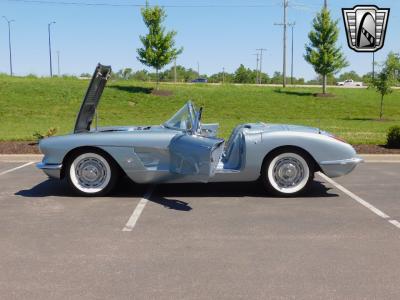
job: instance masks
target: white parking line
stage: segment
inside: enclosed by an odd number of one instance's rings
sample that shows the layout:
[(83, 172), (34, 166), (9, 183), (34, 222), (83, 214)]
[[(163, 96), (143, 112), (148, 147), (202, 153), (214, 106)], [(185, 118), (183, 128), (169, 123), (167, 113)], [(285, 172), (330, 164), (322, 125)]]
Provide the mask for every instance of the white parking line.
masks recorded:
[(371, 211), (380, 217), (386, 220), (391, 224), (400, 229), (400, 224), (397, 220), (391, 219), (391, 217), (382, 211), (363, 199), (353, 193), (344, 187), (325, 175), (320, 172), (316, 173), (323, 179), (347, 195), (351, 198), (370, 210)]
[(400, 222), (399, 222), (396, 220), (389, 220), (389, 224), (390, 223), (395, 226), (399, 228), (400, 230)]
[(154, 190), (154, 186), (151, 186), (149, 190), (147, 192), (139, 202), (136, 207), (122, 231), (127, 232), (129, 232), (133, 230), (139, 218), (150, 198)]
[(0, 173), (0, 177), (2, 175), (4, 175), (17, 170), (33, 164), (36, 162), (29, 162), (25, 164), (11, 169), (4, 171)]

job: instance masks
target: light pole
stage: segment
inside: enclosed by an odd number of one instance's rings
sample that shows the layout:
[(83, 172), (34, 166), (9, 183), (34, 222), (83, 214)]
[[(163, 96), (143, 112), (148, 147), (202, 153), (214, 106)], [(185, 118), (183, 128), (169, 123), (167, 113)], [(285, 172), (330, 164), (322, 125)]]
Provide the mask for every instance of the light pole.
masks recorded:
[(296, 23), (295, 22), (291, 23), (290, 23), (287, 25), (291, 27), (291, 85), (293, 85), (293, 76), (294, 58), (294, 28)]
[(286, 47), (287, 37), (286, 39), (287, 31), (287, 25), (288, 27), (287, 18), (287, 9), (289, 5), (289, 0), (283, 0), (283, 11), (284, 9), (283, 16), (283, 23), (274, 23), (274, 25), (283, 26), (283, 69), (282, 73), (283, 81), (283, 87), (286, 87)]
[(259, 84), (262, 84), (262, 71), (263, 55), (263, 51), (267, 51), (267, 49), (263, 48), (259, 48), (261, 49), (257, 49), (255, 50), (260, 51), (260, 57), (259, 72)]
[(58, 73), (58, 77), (60, 77), (60, 51), (57, 51), (57, 67), (58, 67), (57, 69)]
[(256, 84), (259, 84), (259, 58), (260, 54), (258, 53), (253, 54), (256, 56)]
[(4, 15), (3, 17), (6, 21), (8, 24), (8, 28), (9, 46), (9, 56), (10, 72), (10, 76), (13, 76), (12, 61), (12, 54), (11, 37), (11, 23), (16, 21), (14, 20), (8, 20)]
[(51, 43), (51, 26), (52, 24), (56, 24), (56, 22), (54, 21), (48, 24), (48, 33), (49, 49), (49, 54), (50, 70), (50, 77), (53, 77), (52, 64), (52, 60)]

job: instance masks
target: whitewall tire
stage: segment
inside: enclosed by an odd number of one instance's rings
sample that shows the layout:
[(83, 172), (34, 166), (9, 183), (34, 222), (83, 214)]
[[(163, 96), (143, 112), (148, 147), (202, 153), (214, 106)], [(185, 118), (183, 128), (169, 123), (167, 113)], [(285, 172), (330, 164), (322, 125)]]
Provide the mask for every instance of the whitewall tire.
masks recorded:
[(288, 149), (275, 153), (274, 153), (267, 158), (263, 166), (262, 174), (261, 178), (266, 189), (276, 195), (283, 196), (294, 196), (302, 193), (307, 190), (314, 177), (314, 165), (313, 161), (308, 154), (296, 149)]
[(75, 191), (82, 195), (91, 196), (97, 196), (104, 195), (111, 191), (117, 182), (118, 170), (116, 169), (113, 161), (105, 155), (100, 152), (93, 150), (94, 151), (80, 153), (73, 156), (68, 163), (66, 173), (69, 184)]

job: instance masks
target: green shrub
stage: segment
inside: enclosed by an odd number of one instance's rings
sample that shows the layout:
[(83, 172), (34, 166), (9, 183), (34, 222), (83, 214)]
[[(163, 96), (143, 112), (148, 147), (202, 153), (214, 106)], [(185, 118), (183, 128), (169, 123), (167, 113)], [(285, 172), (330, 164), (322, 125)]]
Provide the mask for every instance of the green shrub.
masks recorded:
[(387, 146), (391, 148), (400, 148), (400, 126), (392, 126), (394, 127), (390, 127), (387, 136)]
[(43, 134), (37, 131), (33, 133), (33, 137), (38, 141), (40, 141), (42, 139), (53, 136), (57, 133), (57, 128), (53, 127), (52, 127), (48, 129), (48, 131), (44, 134)]
[(32, 79), (36, 79), (39, 77), (35, 74), (31, 73), (27, 75), (26, 78)]

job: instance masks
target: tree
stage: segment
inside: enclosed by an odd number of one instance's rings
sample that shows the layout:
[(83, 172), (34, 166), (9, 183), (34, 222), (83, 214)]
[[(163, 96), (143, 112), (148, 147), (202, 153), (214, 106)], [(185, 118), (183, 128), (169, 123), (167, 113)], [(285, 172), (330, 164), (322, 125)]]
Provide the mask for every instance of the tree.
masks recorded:
[(281, 72), (277, 71), (276, 70), (273, 74), (272, 78), (271, 79), (271, 83), (274, 84), (282, 84), (283, 80), (283, 76)]
[(372, 78), (374, 74), (371, 72), (369, 72), (367, 73), (363, 75), (362, 74), (361, 81), (364, 83), (370, 84), (371, 80), (371, 78)]
[(208, 80), (209, 83), (232, 83), (234, 80), (234, 74), (233, 74), (226, 72), (221, 72), (214, 74), (209, 77)]
[(336, 43), (339, 35), (338, 20), (334, 21), (330, 18), (330, 13), (327, 9), (323, 8), (316, 16), (313, 21), (313, 28), (308, 35), (310, 42), (305, 46), (306, 52), (304, 56), (305, 60), (313, 66), (316, 73), (323, 77), (323, 92), (325, 95), (326, 91), (327, 75), (333, 75), (343, 68), (348, 66), (348, 63), (345, 58), (340, 47), (336, 47)]
[[(198, 76), (197, 72), (190, 68), (188, 69), (182, 66), (178, 65), (176, 66), (177, 82), (181, 81), (188, 82), (196, 78), (198, 78)], [(172, 81), (174, 81), (175, 73), (174, 67), (171, 67), (171, 68), (167, 70), (160, 74), (160, 78), (163, 80)]]
[(360, 76), (353, 70), (351, 71), (342, 73), (337, 79), (339, 81), (344, 81), (348, 79), (351, 79), (355, 81), (361, 81), (363, 80), (361, 76)]
[(131, 77), (133, 80), (144, 81), (148, 81), (149, 79), (149, 75), (148, 71), (144, 70), (141, 70), (134, 72)]
[[(235, 72), (234, 75), (234, 82), (237, 83), (256, 83), (257, 71), (246, 68), (242, 63)], [(264, 81), (266, 77), (264, 73), (264, 76), (261, 76)]]
[(375, 88), (378, 93), (380, 93), (381, 98), (380, 105), (380, 120), (383, 116), (383, 111), (384, 97), (392, 92), (392, 86), (397, 84), (398, 81), (397, 76), (398, 71), (400, 68), (400, 59), (399, 55), (392, 52), (390, 52), (387, 57), (386, 61), (384, 63), (381, 71), (377, 74), (376, 74), (375, 78), (371, 79), (371, 86)]
[(137, 49), (138, 56), (137, 59), (142, 63), (155, 69), (157, 76), (157, 90), (159, 85), (159, 71), (177, 57), (183, 50), (183, 48), (178, 49), (174, 47), (175, 45), (174, 37), (176, 36), (176, 32), (174, 31), (165, 32), (165, 27), (161, 26), (167, 15), (164, 9), (158, 6), (150, 7), (146, 1), (146, 7), (141, 10), (142, 17), (145, 24), (149, 31), (147, 35), (139, 37), (144, 47)]
[(124, 68), (122, 72), (123, 79), (127, 80), (128, 79), (132, 76), (132, 69), (130, 68)]

